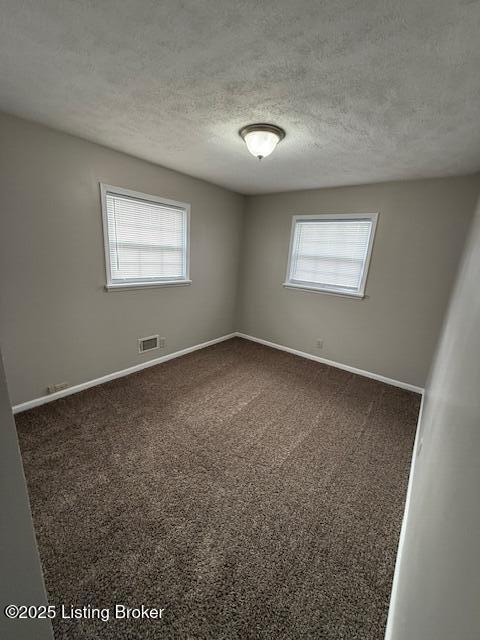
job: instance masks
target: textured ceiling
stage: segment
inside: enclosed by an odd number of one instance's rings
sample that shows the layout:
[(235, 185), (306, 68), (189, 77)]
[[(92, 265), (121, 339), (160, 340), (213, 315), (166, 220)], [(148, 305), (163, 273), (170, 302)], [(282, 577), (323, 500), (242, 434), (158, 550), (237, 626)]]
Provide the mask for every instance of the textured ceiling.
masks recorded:
[[(267, 0), (2, 0), (0, 19), (0, 109), (23, 116), (244, 193), (256, 193), (407, 178), (469, 173), (480, 169), (480, 1), (465, 0)], [(259, 162), (249, 155), (237, 132), (241, 126), (254, 121), (270, 121), (286, 128), (287, 136), (271, 157)]]

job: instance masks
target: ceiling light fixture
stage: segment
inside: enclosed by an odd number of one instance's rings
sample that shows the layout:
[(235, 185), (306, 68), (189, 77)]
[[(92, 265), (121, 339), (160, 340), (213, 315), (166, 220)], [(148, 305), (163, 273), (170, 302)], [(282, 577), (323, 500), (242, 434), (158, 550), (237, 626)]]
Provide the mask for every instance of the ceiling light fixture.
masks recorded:
[(271, 124), (260, 123), (258, 124), (251, 124), (240, 129), (239, 134), (245, 142), (249, 152), (260, 160), (273, 152), (277, 145), (285, 136), (285, 131), (281, 128)]

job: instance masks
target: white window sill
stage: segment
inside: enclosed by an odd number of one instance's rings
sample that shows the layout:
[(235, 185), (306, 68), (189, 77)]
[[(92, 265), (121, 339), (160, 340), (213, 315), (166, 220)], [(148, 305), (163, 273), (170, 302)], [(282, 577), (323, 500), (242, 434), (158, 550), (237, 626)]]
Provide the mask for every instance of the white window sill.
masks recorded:
[(309, 291), (319, 293), (333, 295), (350, 298), (359, 299), (363, 299), (366, 297), (364, 293), (351, 293), (340, 290), (328, 289), (317, 287), (313, 285), (301, 284), (294, 283), (290, 282), (286, 282), (282, 284), (286, 288), (297, 289)]
[(105, 285), (106, 291), (112, 291), (130, 289), (155, 288), (162, 287), (183, 286), (187, 286), (193, 283), (191, 280), (173, 280), (171, 281), (143, 282), (137, 282), (119, 283), (109, 284)]

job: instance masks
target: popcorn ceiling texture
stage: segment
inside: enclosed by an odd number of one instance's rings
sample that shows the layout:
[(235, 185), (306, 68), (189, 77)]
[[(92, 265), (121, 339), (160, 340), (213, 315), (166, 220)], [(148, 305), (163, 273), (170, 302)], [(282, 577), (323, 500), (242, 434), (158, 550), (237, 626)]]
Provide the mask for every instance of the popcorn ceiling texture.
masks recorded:
[(167, 608), (163, 621), (54, 621), (56, 640), (184, 639), (267, 640), (383, 640), (384, 631), (419, 402), (416, 394), (240, 339), (234, 339), (15, 416), (16, 418), (36, 530), (51, 604), (111, 606), (116, 603)]
[[(480, 46), (480, 2), (469, 0), (338, 0), (331, 2), (313, 0), (239, 1), (211, 0), (129, 0), (123, 1), (3, 0), (0, 21), (0, 108), (244, 193), (257, 193), (400, 179), (472, 173), (480, 169)], [(242, 125), (257, 121), (270, 121), (286, 128), (287, 136), (274, 154), (260, 164), (249, 155), (237, 132)]]

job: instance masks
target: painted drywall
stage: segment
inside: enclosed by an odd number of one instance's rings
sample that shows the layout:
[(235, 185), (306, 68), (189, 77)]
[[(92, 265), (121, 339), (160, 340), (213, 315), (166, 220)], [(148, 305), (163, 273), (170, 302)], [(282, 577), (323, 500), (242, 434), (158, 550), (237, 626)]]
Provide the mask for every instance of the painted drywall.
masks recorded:
[[(480, 188), (479, 176), (468, 177), (387, 183), (364, 186), (292, 192), (248, 198), (242, 249), (242, 274), (239, 298), (238, 331), (417, 386), (424, 387), (466, 236)], [(349, 213), (378, 212), (379, 216), (366, 289), (366, 298), (361, 300), (320, 293), (284, 288), (292, 218), (294, 214)], [(324, 339), (323, 349), (316, 349), (316, 339)]]
[[(44, 395), (48, 384), (66, 381), (73, 385), (230, 333), (236, 329), (236, 299), (241, 231), (244, 204), (243, 197), (207, 183), (80, 139), (13, 117), (2, 115), (0, 119), (1, 136), (0, 185), (1, 210), (0, 257), (0, 290), (2, 309), (0, 333), (12, 402), (16, 404)], [(99, 181), (191, 204), (191, 286), (106, 292)], [(138, 355), (137, 338), (153, 334), (166, 336), (167, 349)]]
[(480, 485), (480, 298), (479, 280), (480, 266), (480, 205), (448, 314), (430, 382), (427, 386), (418, 435), (418, 450), (410, 483), (408, 504), (399, 551), (386, 636), (387, 640), (477, 640), (480, 632), (480, 556), (478, 550), (480, 535), (480, 503), (478, 494)]
[[(54, 130), (10, 116), (0, 115), (2, 142), (0, 161), (1, 232), (0, 237), (0, 337), (3, 341), (5, 363), (13, 404), (19, 404), (45, 395), (47, 384), (64, 382), (77, 385), (167, 354), (237, 331), (416, 386), (424, 386), (462, 248), (480, 186), (480, 176), (378, 184), (365, 186), (294, 192), (265, 196), (243, 197), (207, 183)], [(191, 286), (106, 292), (99, 181), (191, 203)], [(292, 214), (364, 211), (380, 213), (364, 301), (284, 288)], [(136, 338), (159, 333), (167, 338), (167, 349), (138, 355)], [(319, 337), (325, 342), (322, 350), (314, 347)]]
[(0, 521), (0, 637), (4, 640), (53, 640), (50, 620), (9, 620), (4, 613), (5, 607), (12, 604), (45, 605), (47, 600), (33, 526), (25, 480), (2, 360), (0, 351), (0, 507), (2, 515)]

